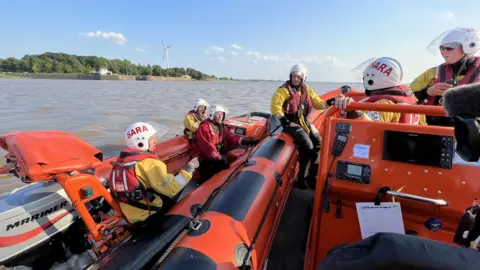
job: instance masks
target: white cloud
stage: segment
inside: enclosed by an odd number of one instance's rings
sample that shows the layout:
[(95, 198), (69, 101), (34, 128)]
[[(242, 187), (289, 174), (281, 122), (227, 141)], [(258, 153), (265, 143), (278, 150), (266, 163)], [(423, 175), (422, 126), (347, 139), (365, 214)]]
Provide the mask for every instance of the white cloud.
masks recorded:
[(224, 48), (217, 46), (212, 46), (208, 48), (207, 47), (206, 53), (209, 54), (213, 52), (218, 53), (223, 53), (225, 51)]
[(242, 46), (234, 44), (230, 45), (230, 47), (236, 50), (241, 50), (244, 48)]
[(449, 12), (446, 12), (442, 14), (442, 19), (447, 20), (452, 20), (456, 19), (456, 17), (453, 13)]
[(230, 52), (233, 56), (237, 56), (240, 54), (238, 52), (234, 51), (230, 51)]
[(146, 53), (146, 50), (145, 50), (141, 48), (136, 48), (136, 50), (137, 52)]
[(246, 55), (250, 55), (256, 57), (257, 59), (262, 57), (260, 53), (258, 52), (250, 51), (245, 52)]
[(211, 61), (226, 62), (227, 60), (225, 58), (221, 57), (212, 57), (214, 58), (210, 58), (210, 62)]
[(96, 31), (97, 32), (93, 32), (83, 33), (82, 35), (88, 38), (101, 38), (111, 40), (113, 43), (121, 45), (121, 44), (125, 44), (127, 41), (126, 37), (121, 33)]
[(288, 66), (295, 63), (311, 63), (320, 64), (329, 63), (336, 66), (346, 66), (347, 64), (341, 61), (338, 57), (332, 56), (328, 56), (324, 58), (314, 57), (307, 57), (303, 58), (297, 57), (292, 57), (289, 52), (284, 55), (286, 56), (268, 55), (264, 55), (258, 52), (252, 51), (248, 51), (244, 53), (248, 56), (254, 57), (257, 64), (259, 61), (270, 62), (280, 63), (284, 63)]

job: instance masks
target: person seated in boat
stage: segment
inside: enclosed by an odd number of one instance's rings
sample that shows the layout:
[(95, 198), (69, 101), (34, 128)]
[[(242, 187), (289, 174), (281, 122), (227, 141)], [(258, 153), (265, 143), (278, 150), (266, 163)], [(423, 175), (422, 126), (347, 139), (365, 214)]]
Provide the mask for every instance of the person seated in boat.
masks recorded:
[(193, 109), (188, 112), (185, 117), (184, 122), (184, 133), (188, 138), (191, 141), (193, 141), (193, 137), (194, 133), (197, 129), (202, 121), (204, 121), (207, 117), (207, 112), (208, 104), (206, 100), (202, 99), (197, 99), (194, 104)]
[(251, 145), (255, 145), (258, 141), (237, 135), (224, 125), (224, 121), (228, 111), (226, 107), (222, 105), (215, 104), (209, 108), (208, 118), (200, 124), (194, 135), (195, 139), (194, 145), (195, 143), (196, 154), (199, 158), (200, 164), (199, 169), (200, 181), (203, 182), (209, 179), (214, 175), (224, 169), (230, 168), (226, 155), (226, 150), (228, 146)]
[[(456, 28), (445, 32), (431, 42), (428, 48), (429, 51), (436, 54), (439, 50), (444, 60), (444, 62), (438, 66), (427, 70), (416, 78), (410, 83), (410, 87), (414, 92), (420, 104), (429, 105), (441, 105), (443, 93), (448, 89), (454, 86), (468, 84), (480, 81), (480, 57), (474, 55), (480, 48), (480, 29), (468, 28)], [(426, 116), (426, 121), (429, 125), (452, 126), (454, 121), (449, 117), (433, 116)]]
[[(402, 83), (403, 71), (401, 64), (396, 59), (389, 57), (381, 57), (376, 59), (363, 70), (363, 84), (367, 98), (360, 101), (363, 102), (372, 102), (380, 104), (404, 104), (417, 105), (417, 100), (411, 89)], [(379, 112), (371, 111), (367, 112), (357, 111), (347, 111), (347, 118), (354, 119), (358, 118), (366, 120), (385, 122), (412, 124), (420, 124), (420, 115), (416, 114), (389, 112)], [(335, 107), (341, 109), (345, 109), (347, 105), (351, 103), (353, 99), (339, 94), (335, 99)]]
[(193, 172), (199, 165), (198, 158), (193, 158), (187, 163), (184, 169), (179, 172), (176, 176), (167, 172), (167, 167), (165, 163), (159, 160), (157, 156), (153, 153), (155, 149), (157, 142), (155, 135), (157, 131), (151, 124), (144, 122), (136, 122), (128, 127), (125, 132), (124, 136), (126, 148), (122, 149), (116, 161), (112, 163), (113, 167), (111, 176), (108, 183), (112, 194), (119, 202), (122, 211), (129, 223), (134, 223), (145, 220), (153, 214), (159, 212), (169, 199), (173, 197), (182, 190), (192, 177)]
[[(297, 181), (294, 185), (298, 188), (303, 189), (307, 188), (307, 182), (309, 187), (314, 189), (318, 168), (318, 155), (321, 145), (321, 139), (317, 130), (308, 120), (307, 117), (313, 108), (319, 110), (325, 109), (328, 107), (325, 101), (321, 99), (311, 87), (306, 84), (307, 74), (307, 70), (302, 64), (296, 64), (290, 69), (289, 79), (275, 91), (271, 99), (271, 104), (270, 108), (272, 115), (279, 119), (283, 127), (283, 131), (292, 136), (299, 149), (299, 171)], [(308, 172), (308, 176), (306, 176), (307, 165), (310, 161), (310, 168)]]

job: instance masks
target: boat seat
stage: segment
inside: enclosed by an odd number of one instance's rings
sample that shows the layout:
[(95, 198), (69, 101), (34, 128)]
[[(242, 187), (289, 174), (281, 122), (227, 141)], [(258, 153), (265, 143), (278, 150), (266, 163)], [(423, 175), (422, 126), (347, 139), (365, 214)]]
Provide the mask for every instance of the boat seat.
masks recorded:
[(378, 233), (367, 238), (351, 244), (341, 245), (333, 248), (319, 266), (317, 270), (352, 269), (393, 269), (432, 270), (437, 269), (454, 270), (458, 269), (467, 270), (475, 270), (479, 268), (480, 262), (480, 257), (477, 251), (471, 249), (463, 248), (419, 237), (392, 233)]
[(237, 159), (245, 154), (246, 149), (240, 148), (235, 148), (227, 153), (227, 158), (229, 162), (230, 163), (234, 162)]

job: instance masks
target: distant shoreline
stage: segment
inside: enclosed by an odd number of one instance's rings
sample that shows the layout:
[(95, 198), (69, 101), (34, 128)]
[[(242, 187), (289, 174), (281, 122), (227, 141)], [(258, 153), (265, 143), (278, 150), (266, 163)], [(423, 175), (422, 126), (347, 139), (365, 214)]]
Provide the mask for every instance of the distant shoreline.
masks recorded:
[[(132, 81), (204, 81), (200, 80), (193, 79), (189, 77), (178, 77), (156, 76), (145, 76), (123, 75), (113, 75), (89, 74), (77, 74), (55, 73), (23, 73), (5, 72), (0, 74), (0, 79), (48, 79), (81, 80), (109, 80)], [(218, 80), (211, 80), (216, 82)]]

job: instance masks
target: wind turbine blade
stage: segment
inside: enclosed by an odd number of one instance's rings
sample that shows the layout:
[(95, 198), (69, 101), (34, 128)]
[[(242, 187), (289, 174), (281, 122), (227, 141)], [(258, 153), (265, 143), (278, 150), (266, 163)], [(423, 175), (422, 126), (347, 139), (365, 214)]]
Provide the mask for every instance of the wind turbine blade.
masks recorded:
[(162, 44), (163, 48), (165, 48), (164, 43), (162, 38)]
[(171, 45), (165, 48), (167, 48), (167, 49), (173, 46)]

